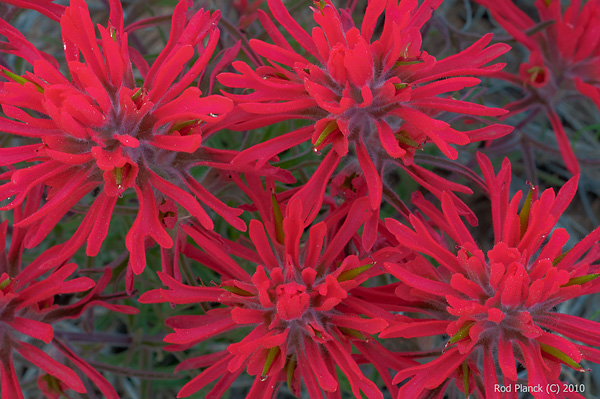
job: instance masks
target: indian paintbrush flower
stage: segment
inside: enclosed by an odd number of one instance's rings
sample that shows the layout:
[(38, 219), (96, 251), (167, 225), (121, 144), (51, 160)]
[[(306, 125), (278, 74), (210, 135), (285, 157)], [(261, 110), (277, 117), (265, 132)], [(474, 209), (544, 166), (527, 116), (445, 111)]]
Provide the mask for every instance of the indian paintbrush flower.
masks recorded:
[(480, 4), (484, 5), (503, 28), (531, 52), (529, 62), (521, 64), (518, 78), (509, 74), (501, 72), (496, 75), (518, 85), (526, 87), (527, 92), (524, 97), (505, 106), (511, 115), (527, 111), (542, 110), (547, 116), (555, 133), (559, 149), (568, 170), (574, 174), (579, 173), (579, 163), (574, 153), (559, 116), (556, 111), (556, 107), (567, 94), (577, 91), (588, 97), (600, 108), (600, 33), (597, 28), (600, 15), (600, 1), (594, 0), (585, 2), (582, 6), (581, 1), (573, 1), (563, 13), (561, 9), (561, 2), (556, 0), (536, 0), (534, 3), (539, 16), (539, 22), (535, 21), (512, 1), (499, 2), (487, 0), (476, 0)]
[[(310, 35), (293, 19), (280, 0), (269, 0), (268, 5), (275, 19), (298, 43), (303, 51), (295, 52), (266, 13), (259, 11), (259, 18), (274, 44), (254, 39), (249, 42), (255, 52), (268, 60), (270, 65), (253, 68), (240, 60), (232, 64), (239, 74), (223, 73), (217, 79), (226, 86), (244, 89), (244, 94), (225, 94), (240, 104), (241, 109), (257, 117), (243, 119), (236, 128), (244, 130), (291, 118), (315, 120), (315, 124), (277, 137), (243, 151), (233, 162), (242, 164), (258, 160), (258, 166), (291, 147), (310, 140), (316, 152), (328, 145), (332, 146), (312, 178), (297, 195), (304, 203), (304, 219), (311, 219), (320, 209), (322, 195), (314, 197), (313, 192), (324, 192), (328, 181), (340, 161), (352, 148), (367, 182), (372, 210), (380, 207), (382, 193), (382, 173), (387, 160), (397, 159), (408, 165), (413, 164), (413, 154), (430, 140), (448, 157), (456, 160), (457, 150), (451, 146), (496, 138), (509, 133), (513, 128), (501, 125), (492, 125), (465, 132), (456, 130), (436, 116), (443, 112), (480, 116), (499, 116), (507, 111), (453, 98), (447, 94), (477, 85), (481, 81), (474, 76), (484, 76), (501, 69), (503, 64), (486, 65), (508, 50), (509, 46), (500, 43), (489, 46), (491, 34), (486, 35), (462, 52), (439, 60), (421, 49), (421, 29), (441, 0), (428, 0), (419, 5), (415, 2), (375, 0), (368, 3), (360, 29), (354, 26), (349, 15), (340, 12), (328, 1), (317, 2), (312, 15), (317, 25)], [(374, 37), (379, 17), (385, 15), (380, 36)]]
[[(165, 323), (175, 331), (164, 339), (172, 345), (170, 350), (183, 350), (219, 334), (246, 326), (252, 326), (252, 330), (240, 342), (232, 344), (224, 351), (186, 360), (177, 369), (207, 368), (182, 388), (178, 397), (187, 397), (216, 379), (220, 380), (205, 397), (218, 398), (244, 370), (256, 377), (247, 398), (272, 398), (286, 379), (291, 392), (299, 395), (302, 380), (311, 398), (321, 398), (323, 390), (329, 398), (339, 394), (339, 384), (336, 374), (336, 365), (347, 376), (354, 395), (359, 399), (362, 393), (370, 398), (382, 398), (382, 392), (361, 371), (351, 351), (353, 345), (371, 362), (381, 367), (384, 380), (394, 392), (387, 367), (397, 369), (415, 363), (402, 358), (395, 357), (375, 341), (367, 339), (386, 327), (388, 314), (366, 300), (352, 297), (352, 290), (377, 273), (372, 258), (359, 259), (356, 255), (344, 255), (344, 249), (371, 212), (367, 197), (362, 197), (354, 202), (337, 229), (332, 231), (327, 219), (310, 227), (308, 242), (302, 243), (303, 229), (302, 206), (298, 200), (293, 201), (282, 211), (275, 199), (271, 210), (275, 215), (264, 224), (256, 220), (250, 222), (249, 231), (254, 253), (239, 252), (226, 241), (201, 228), (182, 226), (206, 253), (198, 257), (207, 266), (222, 276), (221, 284), (213, 287), (194, 287), (183, 285), (162, 272), (159, 277), (168, 288), (146, 292), (139, 298), (142, 303), (170, 302), (176, 304), (189, 304), (201, 302), (214, 302), (223, 305), (207, 311), (205, 315), (172, 316)], [(227, 249), (257, 264), (250, 273), (238, 265), (227, 253)], [(192, 255), (203, 251), (183, 249)]]
[[(467, 394), (476, 389), (483, 398), (503, 398), (494, 387), (498, 382), (496, 363), (505, 385), (517, 383), (516, 359), (527, 369), (529, 386), (557, 383), (563, 365), (583, 372), (582, 359), (600, 363), (600, 351), (589, 346), (597, 346), (600, 341), (600, 323), (554, 311), (557, 305), (569, 299), (600, 291), (599, 266), (593, 263), (600, 255), (597, 242), (600, 237), (599, 227), (568, 251), (563, 249), (570, 236), (561, 228), (554, 229), (556, 222), (574, 196), (577, 186), (577, 176), (568, 181), (556, 195), (549, 189), (540, 194), (538, 188), (532, 188), (519, 210), (522, 191), (509, 198), (510, 178), (510, 164), (507, 159), (496, 176), (489, 160), (480, 154), (478, 158), (490, 195), (495, 242), (493, 248), (485, 252), (481, 250), (461, 220), (453, 203), (447, 195), (443, 195), (441, 212), (422, 198), (418, 206), (431, 222), (456, 243), (457, 252), (450, 251), (421, 218), (411, 215), (410, 222), (414, 230), (391, 219), (386, 219), (386, 225), (401, 245), (429, 256), (439, 263), (437, 267), (421, 255), (402, 263), (386, 263), (385, 268), (403, 282), (395, 291), (404, 302), (413, 302), (412, 311), (424, 314), (422, 319), (399, 316), (381, 336), (406, 338), (446, 334), (451, 336), (437, 358), (430, 362), (400, 371), (393, 380), (397, 384), (410, 377), (400, 390), (399, 397), (418, 397), (425, 390), (446, 386), (448, 376), (462, 376), (459, 388)], [(531, 392), (537, 398), (564, 397), (546, 392)], [(483, 363), (482, 375), (475, 375), (470, 368), (478, 369), (481, 358)]]
[[(39, 210), (20, 222), (20, 226), (35, 225), (26, 239), (27, 248), (38, 245), (70, 209), (93, 193), (88, 212), (62, 258), (68, 258), (87, 240), (87, 256), (97, 255), (107, 234), (112, 213), (120, 197), (134, 189), (139, 205), (137, 216), (124, 241), (131, 254), (130, 263), (133, 274), (140, 274), (145, 266), (145, 240), (149, 238), (168, 249), (174, 243), (161, 221), (159, 206), (173, 200), (210, 230), (214, 223), (200, 204), (208, 206), (238, 229), (245, 229), (245, 223), (237, 217), (242, 211), (228, 207), (206, 190), (190, 173), (189, 168), (199, 165), (236, 169), (229, 163), (237, 152), (203, 147), (202, 140), (211, 134), (211, 129), (234, 107), (231, 100), (221, 96), (202, 96), (198, 88), (190, 85), (203, 71), (217, 43), (219, 12), (198, 11), (188, 18), (186, 1), (182, 1), (175, 7), (169, 41), (150, 67), (136, 51), (128, 46), (120, 1), (112, 0), (108, 26), (97, 26), (98, 40), (85, 0), (73, 0), (61, 18), (62, 35), (70, 79), (63, 75), (56, 60), (38, 50), (5, 21), (0, 21), (0, 33), (8, 39), (0, 48), (22, 58), (33, 66), (33, 71), (20, 75), (0, 67), (0, 100), (5, 117), (0, 117), (0, 130), (13, 135), (29, 137), (36, 143), (0, 149), (0, 166), (13, 165), (23, 161), (31, 163), (28, 167), (10, 170), (0, 175), (0, 179), (8, 181), (0, 185), (0, 200), (9, 200), (0, 209), (11, 209), (21, 204), (35, 186), (42, 182), (47, 188), (47, 201)], [(143, 83), (136, 81), (133, 64), (143, 77)]]

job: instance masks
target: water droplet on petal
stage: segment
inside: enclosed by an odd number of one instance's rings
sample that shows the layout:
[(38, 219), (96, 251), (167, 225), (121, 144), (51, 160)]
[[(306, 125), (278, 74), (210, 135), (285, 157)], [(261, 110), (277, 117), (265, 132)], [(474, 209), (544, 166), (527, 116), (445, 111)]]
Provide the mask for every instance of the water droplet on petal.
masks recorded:
[(447, 342), (442, 350), (442, 354), (444, 354), (445, 353), (447, 349), (451, 344), (450, 342)]
[(260, 381), (264, 382), (265, 381), (269, 378), (268, 377), (267, 375), (263, 375), (260, 377)]

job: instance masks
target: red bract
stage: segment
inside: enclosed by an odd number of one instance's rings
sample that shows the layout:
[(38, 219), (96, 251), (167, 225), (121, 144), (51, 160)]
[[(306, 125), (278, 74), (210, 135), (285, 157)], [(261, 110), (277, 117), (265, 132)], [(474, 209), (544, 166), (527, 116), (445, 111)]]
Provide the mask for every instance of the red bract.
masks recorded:
[(35, 10), (41, 13), (54, 20), (58, 21), (64, 12), (66, 8), (65, 6), (54, 3), (54, 0), (3, 0), (2, 2), (14, 5), (21, 8), (26, 8)]
[(545, 111), (552, 124), (564, 162), (570, 172), (574, 174), (579, 173), (579, 165), (559, 118), (554, 109), (567, 93), (577, 90), (582, 94), (591, 98), (600, 110), (600, 32), (597, 27), (600, 16), (600, 0), (587, 1), (582, 7), (580, 0), (573, 1), (563, 14), (560, 1), (552, 0), (536, 0), (535, 4), (541, 21), (536, 22), (511, 1), (476, 0), (486, 7), (505, 30), (531, 51), (530, 62), (520, 65), (519, 79), (503, 74), (499, 75), (519, 85), (525, 84), (530, 91), (526, 97), (506, 106), (514, 114), (537, 107)]
[[(336, 365), (348, 378), (355, 397), (382, 398), (382, 394), (374, 383), (361, 372), (351, 350), (352, 344), (361, 352), (364, 361), (376, 364), (387, 384), (394, 391), (388, 368), (399, 369), (415, 363), (394, 357), (375, 341), (369, 341), (368, 337), (386, 328), (389, 314), (365, 300), (352, 297), (352, 290), (377, 273), (370, 258), (360, 259), (355, 255), (346, 255), (344, 249), (371, 212), (366, 198), (355, 201), (343, 223), (326, 219), (310, 228), (307, 242), (301, 245), (304, 223), (301, 217), (302, 206), (298, 200), (289, 204), (282, 214), (273, 195), (272, 217), (263, 224), (255, 220), (250, 222), (249, 230), (253, 251), (217, 237), (205, 230), (186, 226), (182, 227), (205, 252), (189, 247), (184, 252), (197, 259), (223, 277), (219, 287), (192, 287), (184, 285), (161, 273), (161, 280), (169, 288), (147, 292), (139, 298), (142, 303), (169, 302), (179, 304), (214, 302), (224, 305), (199, 316), (175, 316), (168, 319), (166, 324), (175, 330), (164, 341), (173, 345), (170, 350), (183, 350), (221, 333), (246, 326), (254, 326), (241, 342), (232, 344), (224, 351), (186, 360), (177, 369), (207, 368), (182, 388), (178, 397), (187, 397), (215, 380), (220, 379), (206, 397), (218, 399), (244, 369), (256, 378), (247, 398), (273, 398), (286, 379), (291, 392), (299, 396), (302, 379), (311, 398), (323, 398), (322, 390), (328, 398), (339, 397), (339, 385), (336, 373)], [(228, 256), (228, 252), (259, 264), (249, 274)], [(263, 203), (265, 210), (271, 207)]]
[[(35, 225), (26, 240), (28, 248), (39, 244), (70, 208), (94, 190), (98, 190), (86, 216), (61, 260), (68, 258), (87, 240), (87, 256), (97, 255), (107, 234), (112, 213), (119, 197), (130, 189), (134, 189), (140, 204), (137, 217), (124, 242), (131, 253), (131, 270), (138, 275), (145, 267), (145, 240), (150, 238), (166, 249), (172, 245), (172, 239), (164, 227), (160, 207), (170, 200), (175, 201), (206, 228), (212, 229), (213, 223), (199, 201), (221, 215), (236, 228), (245, 230), (245, 223), (237, 217), (242, 211), (225, 206), (189, 174), (190, 167), (201, 165), (233, 169), (229, 164), (236, 152), (201, 147), (202, 140), (232, 108), (232, 100), (219, 96), (202, 97), (199, 88), (189, 86), (201, 74), (217, 43), (220, 32), (215, 28), (220, 14), (200, 11), (186, 18), (186, 1), (181, 1), (174, 11), (169, 41), (152, 66), (148, 66), (140, 55), (128, 47), (120, 1), (112, 0), (110, 21), (107, 27), (98, 26), (100, 40), (96, 35), (85, 1), (74, 0), (61, 19), (62, 33), (70, 80), (62, 75), (55, 60), (37, 49), (5, 21), (0, 21), (0, 33), (8, 38), (3, 49), (28, 61), (34, 69), (21, 77), (5, 69), (0, 72), (8, 81), (0, 83), (0, 101), (6, 117), (0, 118), (0, 129), (10, 134), (35, 138), (39, 143), (0, 149), (0, 165), (13, 165), (22, 161), (33, 162), (33, 166), (4, 173), (0, 179), (11, 180), (0, 187), (0, 200), (13, 199), (2, 210), (11, 209), (19, 205), (38, 183), (48, 186), (47, 201), (41, 209), (20, 222), (19, 226)], [(134, 78), (132, 60), (144, 78), (144, 83), (139, 86)], [(197, 53), (199, 57), (187, 68), (187, 64)]]
[[(40, 266), (44, 259), (39, 258), (25, 268), (21, 268), (22, 239), (24, 235), (19, 227), (13, 230), (11, 248), (7, 255), (5, 246), (8, 221), (0, 224), (0, 368), (1, 394), (3, 398), (24, 399), (13, 364), (13, 351), (17, 352), (28, 361), (47, 373), (43, 380), (47, 383), (44, 389), (51, 393), (53, 387), (61, 390), (67, 388), (83, 394), (86, 390), (81, 380), (73, 370), (56, 360), (46, 352), (27, 342), (29, 338), (24, 339), (23, 335), (42, 341), (46, 344), (50, 343), (96, 384), (102, 393), (109, 399), (118, 399), (117, 393), (101, 374), (80, 358), (64, 344), (54, 337), (53, 323), (69, 318), (78, 318), (89, 306), (102, 306), (114, 311), (131, 314), (138, 313), (137, 309), (126, 306), (109, 304), (101, 294), (111, 279), (112, 271), (108, 267), (96, 285), (92, 279), (83, 277), (67, 280), (77, 268), (77, 264), (69, 263), (43, 277), (44, 271)], [(80, 293), (89, 291), (84, 297), (69, 305), (59, 305), (54, 303), (55, 296), (66, 294)], [(17, 221), (34, 209), (29, 200), (23, 215), (18, 208), (14, 214)], [(110, 301), (118, 299), (120, 295), (110, 295)]]
[[(421, 255), (404, 264), (387, 263), (386, 268), (404, 283), (395, 291), (401, 298), (414, 304), (413, 311), (428, 315), (422, 319), (411, 319), (402, 315), (381, 337), (411, 337), (447, 334), (451, 337), (437, 360), (400, 371), (393, 381), (398, 383), (411, 378), (400, 390), (399, 398), (418, 397), (425, 390), (444, 386), (450, 376), (465, 381), (458, 386), (464, 392), (478, 390), (481, 397), (500, 398), (504, 395), (494, 388), (498, 382), (495, 365), (499, 364), (504, 386), (517, 383), (516, 359), (528, 370), (528, 386), (545, 386), (558, 381), (562, 364), (583, 372), (580, 361), (584, 359), (600, 364), (600, 351), (585, 345), (597, 346), (600, 341), (600, 324), (577, 317), (554, 312), (555, 307), (564, 300), (600, 291), (599, 266), (592, 263), (600, 257), (600, 249), (597, 243), (600, 233), (598, 228), (567, 252), (562, 251), (569, 238), (564, 228), (552, 229), (576, 192), (577, 176), (567, 182), (556, 195), (551, 188), (538, 195), (538, 189), (532, 189), (519, 212), (522, 191), (509, 199), (510, 164), (506, 159), (499, 174), (495, 176), (488, 158), (478, 156), (491, 198), (495, 245), (486, 255), (478, 246), (460, 219), (452, 201), (445, 195), (442, 199), (442, 213), (423, 199), (417, 202), (422, 211), (457, 244), (458, 254), (445, 247), (442, 240), (420, 219), (413, 215), (409, 219), (415, 231), (391, 219), (386, 219), (386, 225), (402, 245), (434, 258), (441, 266), (435, 267)], [(537, 392), (532, 394), (537, 398), (564, 397), (562, 393), (557, 395)], [(481, 376), (470, 370), (479, 368), (477, 360), (482, 358), (484, 367)], [(568, 339), (582, 342), (587, 345), (575, 344)], [(570, 397), (583, 397), (573, 393)]]
[[(510, 49), (505, 43), (488, 46), (492, 35), (487, 35), (464, 51), (439, 61), (422, 50), (420, 29), (441, 1), (437, 0), (426, 1), (418, 7), (417, 2), (376, 0), (369, 2), (360, 30), (353, 26), (351, 16), (338, 10), (328, 1), (322, 1), (313, 11), (314, 19), (319, 26), (312, 29), (312, 36), (305, 32), (287, 11), (280, 0), (269, 0), (268, 4), (274, 17), (303, 48), (302, 54), (296, 53), (267, 15), (259, 11), (260, 20), (274, 44), (256, 40), (250, 40), (251, 47), (272, 64), (254, 70), (244, 62), (234, 62), (233, 66), (240, 74), (224, 73), (217, 78), (226, 86), (253, 90), (250, 94), (230, 95), (246, 112), (262, 116), (239, 122), (238, 129), (252, 128), (295, 117), (315, 120), (316, 124), (283, 135), (245, 150), (233, 162), (244, 164), (258, 159), (260, 165), (285, 150), (311, 139), (315, 152), (329, 144), (333, 145), (312, 179), (299, 194), (304, 204), (304, 218), (311, 219), (320, 208), (320, 197), (308, 202), (311, 193), (322, 191), (341, 158), (347, 155), (351, 142), (368, 185), (372, 209), (377, 209), (381, 201), (383, 168), (387, 160), (396, 158), (411, 165), (415, 150), (421, 148), (426, 141), (433, 141), (447, 157), (455, 159), (458, 155), (452, 144), (464, 145), (471, 142), (499, 137), (511, 131), (509, 126), (494, 125), (467, 132), (456, 131), (447, 123), (434, 117), (442, 112), (482, 116), (498, 116), (505, 111), (451, 98), (445, 94), (477, 85), (480, 81), (473, 76), (486, 75), (501, 69), (503, 64), (485, 65)], [(378, 20), (385, 13), (381, 37), (373, 40)]]

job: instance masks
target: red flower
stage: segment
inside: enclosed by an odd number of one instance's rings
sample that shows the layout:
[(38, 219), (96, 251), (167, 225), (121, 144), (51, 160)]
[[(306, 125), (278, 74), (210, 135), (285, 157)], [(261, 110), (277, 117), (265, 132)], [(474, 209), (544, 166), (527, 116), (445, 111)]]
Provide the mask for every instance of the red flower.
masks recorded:
[(529, 62), (521, 64), (519, 68), (519, 76), (523, 82), (534, 87), (539, 88), (544, 87), (550, 79), (550, 71), (544, 64), (541, 53), (536, 51), (531, 53)]
[(600, 110), (600, 39), (600, 33), (597, 28), (600, 15), (600, 0), (587, 1), (582, 7), (580, 1), (573, 1), (563, 14), (561, 10), (561, 2), (554, 0), (536, 0), (535, 4), (541, 21), (537, 23), (511, 1), (500, 2), (487, 0), (476, 0), (487, 8), (505, 30), (531, 51), (530, 62), (521, 65), (518, 79), (507, 74), (498, 75), (514, 83), (527, 85), (530, 91), (527, 97), (505, 106), (512, 114), (522, 112), (535, 106), (544, 110), (552, 124), (564, 162), (569, 171), (574, 174), (579, 173), (579, 165), (554, 107), (562, 99), (564, 94), (576, 90), (592, 99)]
[[(366, 197), (356, 201), (344, 215), (335, 214), (310, 228), (307, 242), (300, 244), (303, 231), (302, 206), (298, 200), (292, 202), (282, 211), (273, 195), (272, 207), (263, 202), (260, 207), (264, 225), (256, 220), (250, 221), (249, 230), (253, 250), (217, 237), (206, 230), (187, 226), (182, 227), (205, 252), (187, 245), (183, 252), (220, 274), (223, 282), (217, 287), (192, 287), (184, 285), (160, 272), (160, 279), (169, 288), (146, 292), (139, 298), (142, 303), (169, 302), (179, 304), (202, 302), (216, 302), (224, 305), (197, 316), (172, 316), (166, 324), (175, 330), (164, 339), (173, 345), (170, 350), (183, 350), (221, 333), (249, 325), (254, 328), (241, 342), (232, 344), (224, 351), (186, 360), (179, 365), (178, 370), (208, 367), (182, 388), (177, 397), (187, 397), (216, 379), (220, 380), (205, 397), (218, 399), (243, 370), (257, 377), (247, 398), (273, 398), (285, 379), (293, 393), (299, 396), (302, 379), (311, 398), (323, 398), (322, 391), (334, 398), (339, 389), (335, 365), (347, 376), (356, 397), (383, 398), (382, 394), (374, 383), (362, 373), (351, 351), (352, 344), (362, 353), (363, 361), (373, 362), (392, 391), (396, 390), (390, 380), (388, 368), (399, 369), (415, 363), (393, 356), (375, 341), (366, 339), (387, 326), (385, 319), (389, 314), (363, 299), (352, 297), (352, 290), (377, 273), (371, 259), (345, 254), (344, 249), (354, 238), (357, 229), (371, 213)], [(250, 275), (228, 256), (228, 252), (258, 264)], [(370, 289), (362, 288), (362, 292), (368, 299)]]
[[(428, 141), (433, 141), (446, 156), (455, 159), (458, 153), (451, 145), (491, 139), (508, 133), (513, 129), (507, 126), (494, 125), (468, 132), (456, 131), (449, 124), (433, 117), (444, 111), (477, 116), (498, 116), (506, 111), (450, 98), (444, 94), (477, 85), (480, 80), (472, 76), (484, 75), (500, 70), (504, 64), (483, 66), (508, 50), (508, 45), (496, 44), (486, 48), (491, 39), (489, 34), (460, 53), (439, 61), (422, 50), (420, 29), (441, 1), (427, 1), (422, 4), (381, 0), (369, 1), (361, 28), (354, 27), (350, 16), (339, 12), (330, 2), (321, 1), (312, 13), (318, 26), (312, 30), (312, 36), (306, 33), (290, 15), (280, 0), (269, 0), (268, 4), (275, 18), (303, 48), (304, 54), (297, 54), (265, 13), (259, 13), (259, 19), (275, 44), (254, 40), (249, 41), (253, 49), (271, 62), (271, 66), (262, 66), (253, 71), (245, 62), (234, 62), (233, 66), (241, 74), (223, 73), (217, 79), (227, 86), (254, 90), (250, 94), (227, 95), (240, 103), (240, 107), (247, 112), (264, 116), (241, 121), (236, 128), (248, 129), (295, 117), (316, 120), (316, 124), (283, 135), (245, 150), (233, 162), (244, 164), (258, 159), (260, 165), (283, 151), (311, 139), (315, 152), (332, 143), (332, 148), (309, 183), (298, 195), (304, 203), (304, 217), (309, 220), (319, 211), (321, 198), (317, 196), (316, 203), (306, 202), (313, 192), (322, 191), (341, 158), (347, 155), (351, 143), (366, 179), (372, 208), (377, 210), (381, 201), (383, 168), (387, 160), (397, 158), (411, 165), (414, 152)], [(382, 33), (377, 40), (372, 40), (378, 19), (384, 12), (385, 16)]]
[[(457, 244), (458, 253), (453, 253), (422, 220), (413, 215), (409, 219), (415, 231), (389, 218), (385, 224), (402, 245), (434, 258), (441, 265), (437, 268), (420, 255), (403, 264), (387, 263), (386, 268), (404, 283), (395, 290), (402, 300), (414, 303), (413, 310), (428, 316), (422, 319), (411, 319), (403, 315), (383, 333), (381, 337), (402, 337), (433, 336), (446, 333), (451, 337), (439, 357), (428, 363), (400, 371), (393, 381), (397, 383), (411, 378), (400, 390), (399, 398), (418, 397), (425, 390), (441, 387), (449, 377), (462, 378), (459, 388), (467, 393), (477, 389), (481, 397), (490, 398), (504, 397), (494, 387), (498, 382), (495, 364), (499, 365), (505, 386), (517, 382), (516, 359), (527, 369), (529, 387), (558, 382), (562, 363), (579, 371), (585, 371), (579, 362), (584, 359), (600, 364), (600, 350), (588, 346), (597, 346), (600, 341), (600, 323), (552, 311), (558, 304), (571, 298), (600, 291), (599, 266), (592, 264), (600, 255), (597, 242), (600, 237), (600, 227), (568, 251), (562, 251), (570, 236), (561, 227), (553, 230), (557, 221), (575, 194), (577, 183), (576, 177), (567, 182), (557, 195), (550, 188), (538, 196), (538, 189), (531, 190), (519, 212), (518, 207), (523, 194), (519, 192), (509, 200), (510, 165), (506, 159), (499, 174), (495, 176), (488, 158), (478, 157), (491, 197), (495, 245), (486, 255), (478, 246), (460, 219), (453, 203), (446, 194), (442, 199), (442, 213), (423, 199), (417, 201), (422, 211)], [(482, 379), (472, 371), (483, 358)], [(532, 393), (536, 397), (564, 397), (544, 393)], [(569, 340), (580, 341), (587, 345), (575, 344)], [(580, 259), (588, 249), (590, 254)]]
[[(117, 393), (101, 374), (80, 358), (55, 337), (52, 324), (68, 318), (78, 318), (89, 306), (102, 306), (114, 311), (131, 314), (138, 313), (137, 309), (127, 306), (111, 304), (105, 301), (118, 299), (124, 296), (118, 294), (105, 297), (100, 294), (110, 282), (112, 271), (107, 267), (104, 274), (96, 284), (90, 278), (82, 277), (66, 280), (78, 267), (73, 263), (66, 264), (44, 277), (40, 277), (47, 271), (39, 266), (46, 260), (40, 257), (25, 268), (21, 268), (22, 240), (24, 236), (22, 229), (17, 227), (13, 229), (10, 251), (6, 253), (6, 244), (8, 222), (0, 223), (0, 368), (1, 394), (3, 398), (24, 399), (13, 364), (13, 351), (18, 352), (24, 359), (38, 367), (46, 373), (45, 382), (41, 384), (44, 389), (51, 389), (50, 385), (64, 389), (68, 388), (84, 394), (86, 390), (81, 380), (73, 370), (56, 360), (46, 352), (27, 342), (31, 340), (26, 336), (53, 346), (90, 378), (108, 399), (118, 399)], [(64, 294), (81, 293), (88, 291), (86, 295), (74, 303), (67, 305), (59, 305), (54, 303), (55, 296)], [(24, 212), (19, 208), (15, 210), (15, 218), (17, 222), (36, 208), (31, 206), (33, 201), (28, 201)]]
[[(0, 129), (10, 134), (35, 138), (39, 143), (0, 149), (0, 165), (13, 165), (22, 161), (32, 162), (33, 166), (4, 173), (0, 179), (11, 180), (0, 186), (0, 200), (11, 198), (11, 202), (0, 209), (11, 209), (19, 205), (38, 183), (48, 186), (47, 201), (41, 209), (19, 223), (34, 226), (26, 240), (28, 248), (39, 244), (71, 207), (94, 190), (100, 189), (79, 229), (61, 259), (69, 258), (87, 239), (87, 256), (96, 256), (107, 233), (113, 210), (118, 199), (129, 189), (134, 189), (140, 204), (137, 217), (124, 242), (131, 253), (131, 270), (138, 275), (145, 268), (145, 242), (148, 237), (167, 249), (174, 244), (161, 221), (160, 206), (170, 200), (175, 201), (206, 228), (212, 229), (213, 223), (199, 201), (221, 215), (236, 228), (245, 230), (245, 223), (237, 217), (242, 211), (226, 206), (211, 194), (187, 172), (192, 166), (200, 165), (234, 169), (229, 163), (237, 152), (201, 147), (202, 141), (233, 106), (231, 100), (220, 96), (201, 97), (199, 88), (189, 86), (203, 71), (218, 41), (219, 31), (215, 28), (220, 14), (200, 11), (186, 19), (187, 3), (181, 0), (174, 11), (169, 41), (152, 66), (148, 66), (140, 55), (128, 47), (120, 1), (112, 0), (110, 21), (107, 27), (97, 26), (101, 36), (98, 40), (84, 0), (74, 0), (60, 20), (70, 80), (62, 75), (55, 60), (39, 51), (5, 21), (0, 21), (0, 32), (9, 40), (2, 48), (28, 61), (34, 69), (21, 77), (5, 69), (0, 72), (8, 81), (0, 83), (0, 101), (6, 117), (0, 118)], [(132, 60), (144, 78), (142, 86), (135, 83)], [(187, 68), (187, 64), (195, 55), (200, 48), (197, 59)]]

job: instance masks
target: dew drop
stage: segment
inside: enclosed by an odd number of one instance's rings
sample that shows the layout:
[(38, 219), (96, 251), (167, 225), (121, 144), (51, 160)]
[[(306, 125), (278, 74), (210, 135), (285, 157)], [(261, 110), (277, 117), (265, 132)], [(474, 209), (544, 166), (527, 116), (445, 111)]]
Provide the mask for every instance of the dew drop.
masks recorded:
[(593, 371), (592, 370), (591, 368), (587, 368), (587, 369), (582, 367), (581, 369), (577, 370), (578, 371), (582, 373), (589, 372)]
[(444, 354), (449, 346), (451, 345), (449, 341), (445, 344), (445, 345), (443, 349), (442, 350), (442, 354)]
[(266, 375), (261, 375), (260, 380), (261, 381), (263, 382), (267, 380), (268, 378), (268, 376)]
[(219, 116), (218, 115), (213, 113), (211, 113), (207, 114), (211, 117), (215, 118)]

